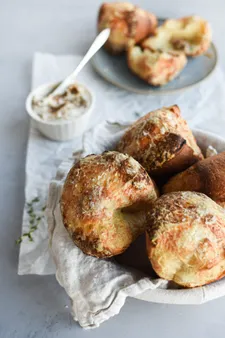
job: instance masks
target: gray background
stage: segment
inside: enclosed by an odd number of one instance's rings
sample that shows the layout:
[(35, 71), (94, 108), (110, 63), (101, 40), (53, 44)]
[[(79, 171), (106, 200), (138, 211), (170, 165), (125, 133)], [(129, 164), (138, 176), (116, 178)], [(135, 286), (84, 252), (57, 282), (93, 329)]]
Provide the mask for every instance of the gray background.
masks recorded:
[[(24, 201), (25, 161), (29, 122), (24, 109), (24, 101), (30, 89), (32, 56), (35, 51), (50, 52), (58, 54), (75, 53), (84, 53), (94, 36), (96, 15), (100, 0), (0, 0), (0, 103), (1, 111), (0, 134), (0, 158), (1, 162), (0, 171), (0, 232), (0, 336), (5, 338), (12, 337), (28, 338), (41, 337), (92, 337), (137, 337), (191, 337), (206, 338), (215, 336), (219, 338), (225, 336), (225, 298), (213, 301), (205, 305), (193, 306), (182, 306), (162, 305), (144, 302), (133, 299), (128, 299), (120, 314), (102, 325), (99, 329), (88, 331), (83, 330), (72, 319), (69, 313), (69, 302), (67, 297), (55, 280), (54, 276), (17, 276), (18, 247), (13, 242), (20, 234), (22, 213)], [(202, 15), (212, 23), (214, 34), (214, 40), (219, 50), (220, 61), (225, 71), (225, 46), (224, 42), (225, 28), (225, 0), (159, 0), (153, 1), (143, 0), (135, 2), (144, 7), (153, 11), (160, 16), (175, 16), (196, 13)]]

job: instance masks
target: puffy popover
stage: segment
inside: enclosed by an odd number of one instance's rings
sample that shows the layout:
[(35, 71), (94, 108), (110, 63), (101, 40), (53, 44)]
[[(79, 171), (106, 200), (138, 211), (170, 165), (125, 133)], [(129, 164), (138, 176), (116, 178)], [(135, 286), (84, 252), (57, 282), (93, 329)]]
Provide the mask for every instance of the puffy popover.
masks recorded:
[(165, 21), (164, 24), (157, 29), (154, 37), (150, 37), (143, 42), (143, 47), (153, 49), (151, 50), (172, 51), (180, 51), (184, 52), (188, 56), (197, 56), (203, 54), (209, 47), (212, 39), (212, 35), (210, 26), (207, 21), (198, 16), (190, 16), (177, 19), (170, 19)]
[(217, 203), (224, 207), (225, 207), (225, 152), (216, 155), (208, 158), (198, 162), (189, 168), (171, 178), (168, 182), (163, 188), (164, 193), (176, 191), (192, 191), (201, 192), (207, 195)]
[(150, 175), (155, 176), (170, 175), (184, 170), (199, 160), (204, 159), (200, 149), (197, 144), (195, 139), (185, 120), (181, 116), (179, 107), (175, 105), (170, 107), (165, 107), (151, 112), (138, 120), (125, 132), (118, 145), (118, 150), (121, 152), (126, 153), (133, 157), (147, 170)]
[(148, 256), (153, 268), (158, 275), (164, 279), (171, 280), (185, 287), (197, 287), (217, 280), (221, 278), (225, 275), (225, 210), (204, 194), (193, 192), (175, 192), (161, 196), (155, 203), (149, 214), (149, 222), (146, 235)]
[(148, 83), (154, 86), (159, 86), (163, 85), (167, 83), (176, 77), (186, 65), (187, 61), (186, 55), (182, 53), (172, 52), (166, 52), (152, 51), (147, 48), (142, 49), (141, 47), (137, 46), (133, 46), (128, 49), (127, 58), (128, 66), (131, 71), (139, 77)]
[(61, 211), (64, 225), (76, 245), (86, 254), (102, 258), (117, 255), (121, 253), (145, 230), (147, 210), (152, 203), (157, 197), (157, 192), (154, 183), (140, 164), (131, 157), (114, 151), (106, 152), (101, 155), (90, 155), (82, 159), (72, 167), (66, 179), (63, 190), (61, 200)]
[(111, 30), (110, 36), (105, 45), (105, 47), (110, 53), (115, 54), (119, 54), (125, 51), (129, 45), (134, 44), (144, 39), (150, 34), (154, 32), (157, 25), (157, 20), (155, 15), (133, 5), (133, 4), (125, 2), (117, 2), (113, 3), (106, 3), (102, 4), (99, 11), (98, 20), (98, 31), (101, 31), (106, 28), (110, 28)]

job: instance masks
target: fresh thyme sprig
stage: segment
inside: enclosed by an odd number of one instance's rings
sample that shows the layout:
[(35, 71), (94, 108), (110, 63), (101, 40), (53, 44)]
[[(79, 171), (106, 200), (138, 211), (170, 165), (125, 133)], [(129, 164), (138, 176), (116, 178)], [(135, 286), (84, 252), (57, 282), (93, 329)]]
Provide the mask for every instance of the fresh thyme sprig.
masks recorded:
[[(32, 241), (33, 243), (33, 237), (32, 235), (34, 231), (36, 231), (40, 222), (44, 217), (44, 214), (43, 214), (39, 216), (36, 215), (34, 209), (34, 204), (38, 203), (40, 201), (39, 197), (35, 197), (32, 201), (26, 204), (28, 209), (27, 212), (29, 216), (29, 230), (21, 235), (15, 242), (17, 243), (15, 244), (19, 244), (27, 237), (31, 243)], [(45, 211), (46, 207), (47, 206), (43, 206), (41, 209), (42, 213)]]

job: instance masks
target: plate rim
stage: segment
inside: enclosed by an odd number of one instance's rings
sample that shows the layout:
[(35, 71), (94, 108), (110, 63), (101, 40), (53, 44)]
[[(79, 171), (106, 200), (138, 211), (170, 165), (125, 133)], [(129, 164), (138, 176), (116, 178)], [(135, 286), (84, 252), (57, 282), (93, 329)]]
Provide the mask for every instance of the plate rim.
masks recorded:
[[(119, 82), (113, 80), (109, 77), (97, 66), (96, 67), (95, 58), (94, 56), (91, 60), (91, 62), (92, 66), (98, 75), (100, 75), (103, 79), (117, 87), (137, 94), (148, 95), (156, 95), (158, 96), (168, 94), (172, 94), (190, 89), (198, 85), (209, 78), (214, 72), (218, 64), (218, 53), (217, 49), (215, 45), (212, 40), (210, 47), (211, 46), (214, 52), (215, 58), (215, 63), (212, 68), (210, 72), (204, 77), (193, 84), (187, 85), (181, 88), (171, 89), (166, 89), (162, 91), (156, 91), (152, 89), (134, 89), (134, 88), (127, 85), (122, 84)], [(158, 18), (158, 20), (166, 20), (163, 18)]]

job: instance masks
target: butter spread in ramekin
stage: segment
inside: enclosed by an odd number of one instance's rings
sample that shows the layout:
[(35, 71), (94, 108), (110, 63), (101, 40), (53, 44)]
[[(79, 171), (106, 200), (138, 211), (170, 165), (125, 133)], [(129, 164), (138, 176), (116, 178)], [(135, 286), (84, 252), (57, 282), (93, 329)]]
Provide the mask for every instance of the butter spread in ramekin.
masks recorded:
[(35, 95), (32, 100), (32, 107), (33, 111), (37, 114), (39, 118), (45, 121), (50, 121), (52, 122), (60, 120), (70, 120), (76, 118), (80, 116), (86, 112), (90, 105), (90, 96), (88, 92), (84, 87), (77, 84), (72, 84), (66, 88), (65, 92), (51, 97), (46, 96), (42, 96), (39, 94)]

